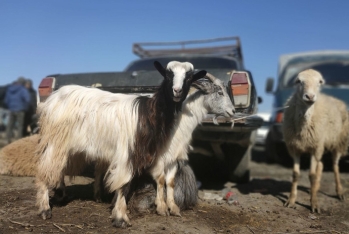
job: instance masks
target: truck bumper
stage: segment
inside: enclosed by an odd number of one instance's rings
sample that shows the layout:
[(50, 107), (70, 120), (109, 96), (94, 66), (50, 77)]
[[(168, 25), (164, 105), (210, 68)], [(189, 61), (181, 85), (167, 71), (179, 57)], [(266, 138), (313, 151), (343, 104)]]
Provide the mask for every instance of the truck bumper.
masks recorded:
[[(259, 128), (263, 123), (263, 119), (261, 117), (254, 115), (240, 114), (230, 118), (225, 118), (221, 117), (217, 119), (218, 125), (213, 125), (213, 117), (209, 116), (203, 120), (201, 125), (199, 125), (193, 133), (193, 140), (205, 141), (213, 143), (233, 143), (238, 144), (243, 146), (247, 146), (254, 142), (254, 139), (251, 139), (251, 133), (255, 130)], [(233, 128), (232, 125), (233, 121), (234, 123)]]

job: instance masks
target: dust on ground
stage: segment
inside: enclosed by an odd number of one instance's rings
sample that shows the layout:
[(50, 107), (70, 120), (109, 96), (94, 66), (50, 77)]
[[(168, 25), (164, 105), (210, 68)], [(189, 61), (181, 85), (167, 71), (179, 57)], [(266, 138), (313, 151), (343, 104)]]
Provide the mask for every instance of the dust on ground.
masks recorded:
[[(322, 182), (318, 197), (323, 212), (319, 214), (311, 214), (309, 203), (309, 186), (307, 170), (303, 170), (298, 192), (297, 207), (293, 209), (283, 207), (291, 186), (291, 169), (283, 166), (266, 164), (261, 159), (263, 152), (258, 152), (251, 164), (251, 183), (239, 185), (215, 178), (208, 172), (208, 178), (198, 178), (202, 185), (199, 192), (199, 203), (194, 209), (181, 212), (182, 217), (163, 217), (153, 213), (138, 215), (130, 213), (132, 227), (125, 229), (117, 229), (112, 226), (110, 215), (111, 211), (109, 202), (99, 203), (93, 202), (93, 179), (85, 177), (76, 177), (72, 180), (67, 179), (67, 191), (70, 196), (70, 201), (62, 206), (53, 206), (52, 219), (42, 221), (37, 214), (35, 199), (36, 194), (33, 177), (22, 177), (0, 176), (0, 233), (112, 233), (228, 233), (349, 233), (349, 195), (346, 191), (346, 199), (343, 203), (336, 198), (333, 174), (331, 170), (324, 170)], [(232, 205), (221, 199), (228, 190), (233, 192), (235, 201)], [(349, 191), (349, 174), (347, 170), (341, 176), (344, 189)], [(349, 168), (349, 163), (345, 162), (341, 169)]]

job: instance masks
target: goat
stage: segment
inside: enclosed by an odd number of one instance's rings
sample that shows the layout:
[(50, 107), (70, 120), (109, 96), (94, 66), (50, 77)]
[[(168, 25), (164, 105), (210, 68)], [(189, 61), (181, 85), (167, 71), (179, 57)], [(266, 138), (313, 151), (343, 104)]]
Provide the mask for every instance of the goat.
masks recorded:
[[(157, 195), (156, 197), (157, 213), (161, 215), (168, 215), (168, 207), (170, 210), (170, 214), (180, 216), (180, 208), (175, 204), (174, 197), (175, 177), (177, 170), (177, 160), (188, 160), (187, 151), (191, 140), (192, 132), (208, 113), (212, 113), (217, 115), (221, 115), (227, 117), (232, 117), (235, 112), (235, 110), (224, 85), (222, 81), (207, 73), (206, 77), (210, 80), (198, 80), (191, 85), (197, 88), (193, 93), (189, 93), (187, 99), (183, 102), (181, 114), (178, 117), (177, 123), (173, 129), (170, 144), (164, 154), (160, 158), (159, 156), (150, 171), (157, 184)], [(165, 204), (163, 191), (165, 182), (167, 194)]]
[(292, 186), (289, 198), (284, 205), (288, 207), (294, 207), (297, 195), (297, 186), (300, 173), (300, 156), (303, 154), (310, 154), (311, 160), (309, 175), (309, 179), (311, 184), (311, 196), (310, 200), (312, 213), (316, 211), (320, 214), (320, 209), (317, 199), (317, 193), (319, 189), (323, 167), (321, 160), (325, 150), (331, 151), (332, 155), (336, 186), (336, 191), (339, 199), (344, 200), (343, 190), (340, 179), (338, 163), (341, 156), (346, 154), (349, 142), (349, 121), (347, 109), (345, 103), (333, 97), (320, 93), (320, 88), (325, 82), (321, 74), (313, 69), (309, 69), (299, 73), (295, 81), (297, 85), (295, 92), (286, 103), (287, 108), (284, 114), (283, 133), (287, 148), (294, 161)]
[(52, 218), (48, 193), (50, 188), (56, 188), (60, 186), (69, 157), (73, 157), (78, 153), (83, 153), (88, 161), (105, 161), (110, 163), (106, 176), (106, 184), (111, 192), (117, 191), (118, 196), (112, 212), (113, 224), (118, 227), (125, 227), (131, 223), (126, 213), (126, 197), (132, 178), (151, 167), (167, 146), (171, 131), (175, 123), (175, 117), (180, 110), (183, 102), (188, 94), (191, 83), (207, 74), (205, 70), (194, 73), (193, 65), (187, 62), (183, 63), (175, 61), (169, 62), (166, 69), (157, 61), (153, 64), (164, 78), (159, 88), (152, 97), (111, 93), (94, 88), (87, 88), (74, 85), (65, 86), (56, 91), (38, 108), (40, 137), (37, 153), (40, 157), (36, 179), (37, 191), (37, 205), (39, 209), (39, 214), (43, 219)]
[[(170, 209), (170, 214), (180, 216), (180, 208), (185, 209), (196, 204), (197, 200), (197, 191), (195, 177), (188, 165), (187, 167), (188, 159), (187, 152), (191, 138), (192, 133), (197, 126), (208, 113), (211, 113), (220, 116), (230, 117), (234, 115), (235, 110), (224, 85), (222, 81), (216, 78), (209, 73), (205, 76), (209, 79), (200, 79), (192, 84), (192, 88), (182, 106), (182, 111), (177, 118), (177, 122), (172, 131), (172, 135), (169, 146), (163, 155), (159, 157), (157, 161), (149, 171), (156, 182), (157, 192), (155, 201), (157, 213), (161, 215), (169, 215), (168, 208)], [(149, 208), (150, 207), (149, 198), (144, 195), (143, 189), (139, 189), (135, 194), (142, 194), (135, 198), (137, 208), (137, 203)], [(166, 203), (164, 197), (164, 190), (166, 182)], [(148, 191), (147, 193), (151, 198), (152, 194)], [(146, 187), (145, 190), (150, 190)], [(143, 183), (139, 183), (143, 186)]]

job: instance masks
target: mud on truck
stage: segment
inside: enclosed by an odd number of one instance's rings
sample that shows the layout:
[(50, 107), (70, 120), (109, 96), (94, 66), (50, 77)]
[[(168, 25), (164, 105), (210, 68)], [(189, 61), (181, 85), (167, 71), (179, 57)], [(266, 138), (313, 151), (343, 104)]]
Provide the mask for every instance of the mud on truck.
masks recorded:
[[(129, 64), (123, 72), (108, 72), (49, 75), (42, 80), (38, 88), (39, 101), (42, 102), (54, 91), (65, 85), (73, 84), (96, 87), (103, 90), (115, 93), (129, 93), (143, 95), (151, 95), (158, 87), (163, 79), (153, 66), (153, 61), (158, 61), (165, 66), (169, 61), (191, 62), (195, 69), (204, 69), (225, 82), (237, 113), (231, 120), (220, 116), (217, 120), (220, 125), (215, 125), (213, 121), (213, 115), (209, 115), (194, 132), (191, 147), (191, 153), (208, 156), (217, 157), (225, 167), (227, 178), (234, 182), (248, 182), (250, 177), (249, 164), (251, 156), (251, 149), (255, 140), (255, 130), (262, 125), (263, 120), (259, 117), (252, 115), (257, 112), (258, 100), (256, 90), (251, 73), (244, 68), (240, 39), (236, 37), (227, 37), (204, 40), (150, 43), (133, 43), (133, 51), (139, 58)], [(231, 129), (232, 121), (234, 121), (234, 127)], [(199, 160), (206, 160), (204, 156)]]

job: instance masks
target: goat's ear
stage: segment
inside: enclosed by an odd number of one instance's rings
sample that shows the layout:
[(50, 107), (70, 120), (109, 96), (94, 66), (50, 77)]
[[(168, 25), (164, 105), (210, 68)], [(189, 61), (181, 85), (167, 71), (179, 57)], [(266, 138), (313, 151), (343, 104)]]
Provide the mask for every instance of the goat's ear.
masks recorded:
[(166, 69), (159, 63), (161, 62), (155, 61), (154, 60), (154, 65), (155, 67), (163, 77), (166, 77)]
[(205, 94), (209, 94), (215, 92), (215, 88), (213, 83), (209, 81), (205, 80), (198, 80), (194, 82), (193, 81), (192, 86), (199, 90), (203, 91)]
[(202, 70), (194, 74), (192, 78), (192, 82), (193, 82), (197, 80), (206, 76), (207, 72), (208, 71)]

